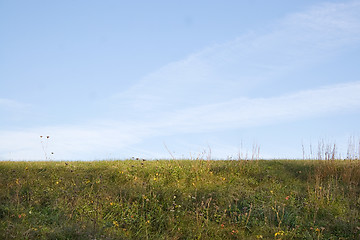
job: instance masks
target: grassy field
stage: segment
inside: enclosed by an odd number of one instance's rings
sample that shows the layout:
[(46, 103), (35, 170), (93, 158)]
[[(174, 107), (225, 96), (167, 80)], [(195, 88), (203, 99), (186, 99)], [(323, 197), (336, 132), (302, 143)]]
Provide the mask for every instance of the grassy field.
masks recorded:
[(67, 162), (0, 162), (0, 239), (360, 239), (360, 162), (356, 160), (312, 160), (230, 161), (178, 160), (144, 161), (129, 160), (123, 161)]

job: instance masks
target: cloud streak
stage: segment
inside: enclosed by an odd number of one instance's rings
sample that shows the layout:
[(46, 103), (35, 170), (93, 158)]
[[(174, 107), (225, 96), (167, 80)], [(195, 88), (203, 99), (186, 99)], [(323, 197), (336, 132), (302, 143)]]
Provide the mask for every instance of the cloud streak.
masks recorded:
[(10, 99), (6, 99), (2, 98), (2, 100), (0, 97), (0, 109), (3, 109), (7, 111), (12, 111), (21, 110), (30, 107), (30, 105), (28, 104), (21, 103), (17, 101)]
[(128, 106), (141, 112), (154, 111), (167, 111), (175, 108), (182, 108), (191, 107), (195, 104), (199, 105), (224, 101), (241, 96), (251, 97), (260, 91), (264, 91), (261, 86), (265, 83), (281, 84), (281, 81), (291, 81), (290, 74), (294, 71), (313, 64), (334, 55), (344, 47), (358, 43), (360, 39), (360, 3), (357, 1), (344, 4), (323, 4), (305, 12), (290, 15), (276, 25), (272, 27), (270, 31), (263, 33), (251, 33), (229, 42), (210, 47), (191, 55), (183, 60), (171, 63), (145, 77), (131, 88), (114, 96), (108, 103), (116, 105), (121, 103), (124, 108)]
[(351, 83), (328, 86), (323, 88), (299, 92), (276, 97), (266, 98), (238, 98), (225, 102), (197, 107), (179, 111), (169, 117), (162, 123), (158, 126), (172, 126), (178, 131), (185, 132), (207, 131), (231, 128), (243, 128), (247, 127), (272, 124), (297, 119), (301, 119), (319, 116), (326, 114), (352, 111), (360, 109), (360, 96), (358, 93), (360, 90), (360, 81)]
[(135, 150), (131, 146), (153, 137), (174, 135), (179, 134), (209, 132), (237, 128), (243, 128), (264, 125), (276, 124), (280, 122), (329, 114), (360, 109), (360, 82), (336, 85), (318, 89), (299, 92), (282, 96), (270, 98), (240, 98), (225, 102), (186, 109), (164, 114), (152, 122), (139, 122), (128, 123), (113, 121), (106, 121), (91, 123), (80, 126), (67, 126), (39, 128), (28, 131), (10, 132), (1, 131), (0, 148), (0, 159), (7, 159), (11, 157), (21, 159), (27, 156), (34, 156), (32, 160), (44, 159), (38, 134), (44, 133), (55, 137), (51, 145), (51, 151), (57, 152), (56, 157), (62, 159), (83, 159), (82, 156), (88, 155), (98, 159), (110, 152), (122, 151), (122, 157), (129, 157), (130, 153), (144, 154), (150, 157), (159, 155), (151, 152)]

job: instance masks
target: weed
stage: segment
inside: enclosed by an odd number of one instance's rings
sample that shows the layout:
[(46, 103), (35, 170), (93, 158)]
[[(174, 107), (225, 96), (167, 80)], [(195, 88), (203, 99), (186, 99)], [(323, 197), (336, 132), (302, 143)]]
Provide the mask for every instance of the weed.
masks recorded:
[(52, 160), (52, 155), (53, 157), (54, 152), (50, 152), (49, 154), (48, 149), (48, 145), (50, 140), (50, 136), (42, 136), (41, 134), (40, 139), (40, 141), (44, 155), (46, 161), (48, 160)]

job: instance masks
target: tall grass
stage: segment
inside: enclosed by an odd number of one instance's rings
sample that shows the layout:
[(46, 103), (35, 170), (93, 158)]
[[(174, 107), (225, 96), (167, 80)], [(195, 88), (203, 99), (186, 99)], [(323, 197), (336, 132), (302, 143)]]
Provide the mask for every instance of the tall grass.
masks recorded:
[(0, 239), (358, 239), (360, 235), (360, 162), (356, 160), (296, 160), (216, 161), (200, 160), (172, 160), (150, 161), (137, 160), (117, 161), (74, 162), (0, 162)]

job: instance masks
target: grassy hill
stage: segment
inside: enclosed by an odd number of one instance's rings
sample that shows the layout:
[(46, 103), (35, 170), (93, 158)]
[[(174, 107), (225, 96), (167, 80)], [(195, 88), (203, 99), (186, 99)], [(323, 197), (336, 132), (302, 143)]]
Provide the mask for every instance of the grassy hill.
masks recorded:
[(320, 161), (301, 160), (239, 161), (173, 160), (149, 161), (127, 160), (123, 161), (67, 162), (0, 162), (0, 239), (360, 239), (360, 161), (327, 160)]

